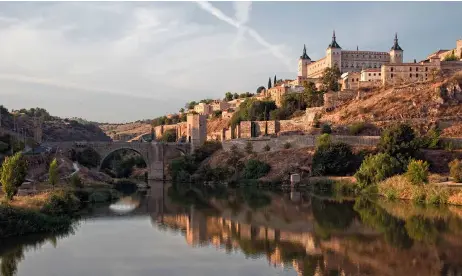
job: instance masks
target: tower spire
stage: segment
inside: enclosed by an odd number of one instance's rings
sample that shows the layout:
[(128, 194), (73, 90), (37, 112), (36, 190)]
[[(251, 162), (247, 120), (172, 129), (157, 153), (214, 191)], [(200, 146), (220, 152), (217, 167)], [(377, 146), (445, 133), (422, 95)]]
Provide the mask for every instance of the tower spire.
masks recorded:
[(402, 51), (402, 49), (399, 45), (398, 41), (397, 32), (395, 34), (394, 43), (391, 49), (392, 50), (398, 50)]
[(332, 42), (330, 43), (328, 48), (341, 48), (336, 41), (336, 39), (335, 30), (333, 30)]
[(304, 43), (303, 53), (302, 51), (302, 56), (299, 57), (302, 59), (309, 59), (311, 58), (307, 55), (306, 50), (306, 46)]

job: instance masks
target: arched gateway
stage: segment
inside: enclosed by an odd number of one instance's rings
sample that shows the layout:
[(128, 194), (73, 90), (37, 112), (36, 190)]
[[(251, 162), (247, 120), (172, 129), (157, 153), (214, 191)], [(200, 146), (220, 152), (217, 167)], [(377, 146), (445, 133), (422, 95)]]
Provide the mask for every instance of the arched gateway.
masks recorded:
[(184, 143), (170, 143), (148, 142), (50, 142), (42, 144), (45, 146), (51, 147), (55, 149), (59, 152), (65, 153), (72, 149), (77, 150), (87, 148), (92, 148), (101, 156), (98, 166), (99, 169), (105, 159), (112, 153), (118, 150), (127, 149), (135, 151), (142, 156), (147, 165), (148, 171), (148, 179), (161, 180), (165, 179), (164, 168), (164, 164), (170, 160), (179, 156), (189, 154), (192, 145)]

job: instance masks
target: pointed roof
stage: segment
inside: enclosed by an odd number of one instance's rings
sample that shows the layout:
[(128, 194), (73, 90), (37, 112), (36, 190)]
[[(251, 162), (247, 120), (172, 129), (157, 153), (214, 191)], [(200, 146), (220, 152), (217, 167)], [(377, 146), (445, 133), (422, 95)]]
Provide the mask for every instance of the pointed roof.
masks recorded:
[(392, 46), (391, 50), (396, 50), (403, 51), (401, 47), (399, 46), (398, 42), (397, 33), (395, 33), (394, 45)]
[(337, 42), (336, 43), (335, 29), (333, 32), (332, 42), (329, 44), (328, 48), (338, 48), (342, 49), (341, 48)]
[(300, 59), (307, 59), (311, 60), (309, 56), (307, 55), (306, 50), (306, 45), (304, 44), (303, 52), (301, 56), (300, 55)]

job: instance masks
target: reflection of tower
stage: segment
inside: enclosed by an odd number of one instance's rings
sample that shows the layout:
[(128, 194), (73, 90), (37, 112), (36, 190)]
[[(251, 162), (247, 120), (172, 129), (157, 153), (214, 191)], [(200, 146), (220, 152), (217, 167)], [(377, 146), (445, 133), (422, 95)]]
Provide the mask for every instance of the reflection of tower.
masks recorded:
[(207, 241), (207, 223), (204, 214), (195, 210), (194, 206), (191, 206), (190, 209), (189, 223), (186, 232), (186, 239), (188, 244), (192, 246), (199, 245)]

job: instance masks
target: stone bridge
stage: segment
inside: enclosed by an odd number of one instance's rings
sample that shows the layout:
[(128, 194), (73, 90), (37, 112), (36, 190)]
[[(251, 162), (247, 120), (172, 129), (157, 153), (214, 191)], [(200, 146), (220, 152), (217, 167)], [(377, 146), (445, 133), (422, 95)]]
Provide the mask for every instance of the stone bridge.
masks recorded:
[(159, 180), (165, 180), (164, 166), (168, 161), (177, 157), (190, 154), (191, 144), (187, 143), (171, 143), (149, 142), (92, 142), (86, 141), (84, 142), (75, 141), (71, 142), (49, 142), (41, 144), (46, 147), (51, 147), (56, 152), (60, 152), (66, 154), (72, 149), (77, 151), (86, 148), (92, 148), (99, 154), (100, 158), (98, 168), (99, 169), (107, 157), (112, 153), (118, 150), (124, 149), (131, 150), (140, 154), (146, 163), (148, 170), (148, 179)]

